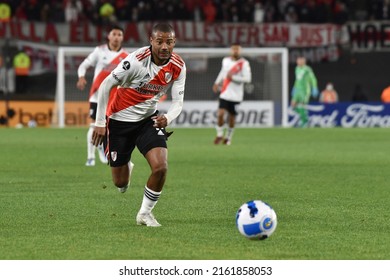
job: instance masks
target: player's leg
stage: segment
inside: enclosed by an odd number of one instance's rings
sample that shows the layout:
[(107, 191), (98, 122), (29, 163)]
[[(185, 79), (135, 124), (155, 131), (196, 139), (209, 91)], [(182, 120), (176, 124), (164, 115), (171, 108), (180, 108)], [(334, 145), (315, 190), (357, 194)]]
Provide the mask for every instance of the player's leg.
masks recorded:
[(161, 226), (153, 216), (152, 211), (159, 199), (164, 185), (167, 174), (168, 166), (167, 160), (168, 154), (166, 141), (167, 139), (167, 135), (165, 129), (157, 129), (153, 127), (153, 120), (150, 119), (144, 123), (143, 128), (137, 138), (136, 144), (141, 153), (143, 154), (149, 165), (151, 172), (144, 188), (144, 193), (141, 206), (136, 218), (137, 225), (144, 225), (156, 227)]
[(220, 99), (219, 102), (219, 107), (217, 113), (217, 124), (215, 128), (216, 128), (216, 137), (214, 141), (214, 144), (219, 144), (223, 139), (224, 133), (225, 115), (226, 110), (225, 101), (222, 99)]
[(88, 166), (94, 166), (95, 164), (95, 151), (96, 147), (92, 144), (92, 136), (94, 128), (94, 123), (90, 123), (89, 130), (88, 128), (87, 135), (87, 160), (85, 165)]
[(237, 115), (236, 106), (240, 103), (234, 102), (229, 102), (228, 115), (228, 127), (227, 134), (224, 140), (224, 144), (227, 145), (231, 145), (231, 143), (235, 127), (236, 115)]
[(137, 224), (141, 225), (154, 226), (161, 226), (153, 216), (152, 211), (159, 199), (164, 185), (167, 173), (168, 168), (167, 159), (167, 149), (165, 148), (158, 147), (150, 150), (145, 156), (148, 162), (151, 169), (151, 173), (148, 179), (144, 189), (144, 194), (141, 206), (139, 211), (137, 215)]
[(112, 178), (114, 185), (118, 188), (118, 192), (125, 193), (129, 187), (131, 183), (131, 175), (134, 168), (134, 164), (130, 161), (128, 163), (119, 167), (111, 167)]
[(133, 132), (136, 127), (129, 123), (110, 120), (108, 124), (108, 132), (109, 130), (106, 146), (108, 153), (108, 157), (109, 165), (111, 166), (112, 180), (114, 184), (122, 194), (126, 191), (130, 185), (131, 180), (131, 176), (134, 166), (134, 164), (130, 161), (131, 155), (135, 147), (135, 141), (133, 136)]
[(92, 138), (96, 116), (97, 107), (97, 103), (91, 102), (89, 104), (89, 114), (91, 121), (87, 134), (87, 161), (85, 165), (88, 166), (94, 166), (95, 164), (95, 154), (96, 148), (92, 143)]
[(296, 91), (293, 97), (292, 102), (291, 104), (294, 111), (298, 114), (299, 118), (299, 126), (302, 127), (306, 126), (308, 122), (308, 115), (305, 103), (306, 98), (306, 94), (305, 93), (300, 91)]

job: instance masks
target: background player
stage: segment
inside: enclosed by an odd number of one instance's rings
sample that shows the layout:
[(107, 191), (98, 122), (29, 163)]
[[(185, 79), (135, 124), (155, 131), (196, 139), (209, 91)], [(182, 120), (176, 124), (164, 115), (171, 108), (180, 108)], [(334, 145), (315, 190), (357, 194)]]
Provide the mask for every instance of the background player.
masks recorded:
[[(252, 75), (249, 62), (245, 58), (241, 57), (241, 46), (238, 44), (231, 44), (231, 55), (222, 59), (222, 66), (213, 86), (213, 91), (216, 93), (220, 92), (219, 99), (219, 108), (217, 114), (216, 138), (213, 143), (218, 144), (223, 140), (225, 145), (230, 145), (231, 143), (235, 125), (235, 119), (237, 114), (236, 107), (239, 104), (243, 101), (244, 93), (244, 83), (250, 83)], [(225, 138), (224, 137), (225, 114), (228, 113), (228, 129)]]
[[(107, 137), (109, 161), (111, 167), (113, 183), (123, 192), (129, 187), (131, 174), (129, 166), (131, 155), (135, 147), (143, 154), (151, 169), (151, 173), (145, 186), (142, 204), (136, 218), (136, 224), (156, 227), (160, 225), (152, 214), (152, 210), (160, 197), (165, 181), (168, 167), (167, 158), (167, 134), (164, 128), (182, 112), (186, 73), (186, 67), (184, 61), (173, 51), (176, 41), (174, 29), (168, 24), (162, 23), (154, 26), (150, 38), (150, 46), (140, 48), (129, 55), (103, 82), (99, 89), (97, 114), (93, 138), (93, 143), (97, 146), (101, 144), (106, 134), (107, 125)], [(172, 103), (167, 113), (159, 116), (157, 109), (157, 104), (160, 98), (167, 93), (171, 87)], [(113, 99), (108, 102), (111, 88), (118, 87)], [(108, 123), (106, 123), (106, 107), (107, 109)]]
[[(87, 83), (85, 76), (87, 71), (91, 67), (95, 67), (92, 85), (90, 89), (89, 96), (90, 110), (89, 112), (91, 121), (87, 135), (87, 157), (86, 166), (95, 166), (95, 155), (96, 149), (92, 142), (92, 136), (94, 124), (96, 118), (97, 100), (97, 92), (99, 87), (102, 82), (120, 62), (123, 59), (129, 54), (126, 51), (122, 49), (123, 35), (123, 30), (120, 26), (115, 26), (109, 29), (107, 38), (108, 42), (103, 45), (97, 46), (79, 66), (78, 69), (78, 77), (77, 88), (83, 91)], [(98, 147), (99, 157), (102, 163), (107, 163), (107, 161), (102, 144)]]
[(291, 95), (291, 106), (295, 112), (299, 115), (299, 127), (307, 127), (308, 123), (308, 112), (306, 107), (310, 99), (311, 94), (315, 98), (317, 98), (319, 93), (317, 85), (317, 80), (315, 75), (311, 67), (306, 64), (306, 57), (298, 57), (296, 61), (295, 74), (295, 80)]

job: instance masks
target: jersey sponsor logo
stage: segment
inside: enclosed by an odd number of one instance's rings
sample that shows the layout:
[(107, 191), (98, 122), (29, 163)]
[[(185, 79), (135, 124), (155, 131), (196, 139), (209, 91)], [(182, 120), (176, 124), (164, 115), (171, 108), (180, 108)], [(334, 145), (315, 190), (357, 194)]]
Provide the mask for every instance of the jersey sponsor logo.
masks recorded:
[(122, 67), (125, 71), (130, 69), (130, 62), (128, 61), (124, 61)]
[(168, 86), (165, 86), (156, 84), (146, 83), (147, 84), (143, 84), (142, 87), (139, 87), (135, 88), (136, 91), (141, 94), (149, 94), (156, 95), (160, 93), (161, 92), (165, 92)]

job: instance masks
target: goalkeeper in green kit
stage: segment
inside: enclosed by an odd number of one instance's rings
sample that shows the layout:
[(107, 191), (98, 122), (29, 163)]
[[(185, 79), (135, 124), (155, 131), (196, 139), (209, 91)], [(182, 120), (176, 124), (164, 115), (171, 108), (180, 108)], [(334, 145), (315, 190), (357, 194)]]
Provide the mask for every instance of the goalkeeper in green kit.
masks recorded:
[(291, 102), (291, 106), (294, 111), (298, 114), (300, 119), (299, 124), (300, 127), (307, 127), (308, 123), (308, 112), (306, 106), (310, 100), (310, 96), (317, 98), (319, 93), (317, 84), (317, 80), (315, 75), (311, 67), (306, 64), (306, 58), (302, 57), (298, 57), (296, 61), (297, 65), (295, 69), (295, 80), (293, 88), (291, 94), (292, 95)]

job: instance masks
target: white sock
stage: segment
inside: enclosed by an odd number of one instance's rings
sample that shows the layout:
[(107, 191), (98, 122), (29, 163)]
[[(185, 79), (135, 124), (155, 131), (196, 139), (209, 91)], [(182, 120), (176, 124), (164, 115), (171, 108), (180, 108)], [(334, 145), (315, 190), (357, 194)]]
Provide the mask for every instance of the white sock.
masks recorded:
[(231, 140), (233, 135), (234, 129), (235, 128), (228, 128), (227, 137), (226, 138), (230, 140)]
[(215, 126), (217, 133), (217, 137), (223, 137), (224, 131), (224, 126), (220, 126), (216, 125), (216, 128)]
[(87, 134), (87, 158), (90, 159), (95, 159), (95, 146), (91, 143), (92, 141), (92, 136), (94, 128), (94, 125), (92, 124), (91, 123), (88, 131)]
[(142, 204), (139, 213), (145, 214), (146, 213), (150, 213), (158, 201), (159, 198), (161, 194), (161, 192), (157, 192), (150, 190), (146, 185), (144, 189), (144, 194)]

